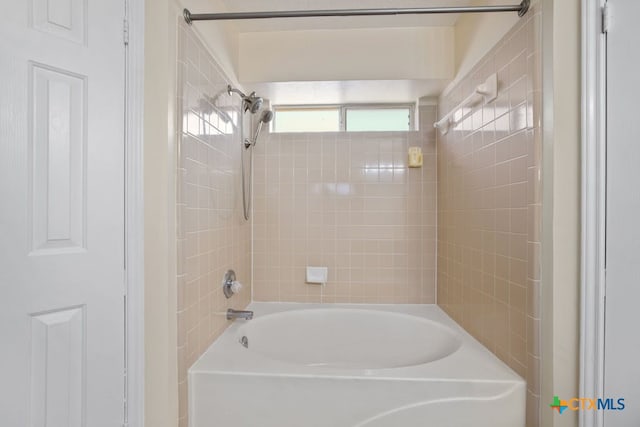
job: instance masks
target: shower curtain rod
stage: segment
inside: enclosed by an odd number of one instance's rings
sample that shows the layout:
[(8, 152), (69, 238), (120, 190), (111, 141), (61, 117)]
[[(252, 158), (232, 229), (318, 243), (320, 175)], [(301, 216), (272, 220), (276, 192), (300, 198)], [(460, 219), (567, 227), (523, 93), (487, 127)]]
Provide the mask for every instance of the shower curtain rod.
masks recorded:
[(190, 24), (195, 21), (235, 20), (258, 19), (281, 18), (319, 17), (346, 16), (373, 16), (396, 15), (421, 14), (477, 13), (506, 12), (517, 12), (520, 17), (524, 16), (527, 12), (530, 6), (530, 0), (524, 0), (518, 5), (490, 6), (435, 7), (421, 8), (393, 8), (371, 9), (349, 9), (327, 10), (306, 10), (284, 11), (247, 12), (229, 13), (214, 13), (192, 14), (188, 9), (184, 9), (183, 14), (185, 21)]

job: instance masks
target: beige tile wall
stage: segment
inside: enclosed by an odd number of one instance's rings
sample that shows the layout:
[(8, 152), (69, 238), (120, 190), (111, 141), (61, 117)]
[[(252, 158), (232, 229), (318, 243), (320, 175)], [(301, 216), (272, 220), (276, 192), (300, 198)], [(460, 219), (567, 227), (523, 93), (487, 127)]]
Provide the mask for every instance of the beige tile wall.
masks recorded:
[[(264, 134), (257, 146), (254, 167), (254, 300), (261, 301), (380, 303), (433, 303), (435, 299), (436, 203), (436, 165), (434, 121), (436, 114), (436, 106), (422, 106), (420, 110), (420, 131), (410, 132)], [(330, 278), (325, 286), (305, 284), (305, 266), (328, 266)], [(424, 166), (420, 168), (407, 168), (407, 150), (409, 146), (420, 146), (424, 154)]]
[[(183, 120), (180, 126), (176, 183), (177, 195), (177, 293), (179, 412), (179, 426), (187, 427), (187, 370), (229, 324), (225, 317), (226, 308), (242, 309), (250, 302), (251, 294), (251, 242), (251, 225), (242, 217), (242, 202), (240, 192), (241, 118), (239, 98), (228, 96), (226, 92), (227, 79), (191, 28), (182, 23), (179, 29), (178, 72), (178, 102)], [(241, 293), (228, 300), (223, 295), (221, 285), (224, 274), (229, 267), (236, 271), (238, 280), (246, 285)]]
[(438, 304), (459, 323), (527, 381), (527, 426), (538, 426), (540, 406), (540, 261), (540, 172), (541, 150), (540, 119), (541, 97), (540, 66), (540, 13), (534, 9), (447, 95), (441, 98), (440, 112), (447, 113), (489, 75), (497, 72), (499, 81), (499, 95), (495, 102), (461, 113), (465, 118), (447, 135), (438, 137)]

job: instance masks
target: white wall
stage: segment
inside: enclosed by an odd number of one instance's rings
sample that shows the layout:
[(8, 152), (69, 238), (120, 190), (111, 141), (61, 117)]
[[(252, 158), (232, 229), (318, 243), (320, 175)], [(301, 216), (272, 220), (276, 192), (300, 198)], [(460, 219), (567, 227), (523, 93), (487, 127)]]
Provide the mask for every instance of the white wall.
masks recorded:
[(578, 425), (578, 413), (573, 411), (567, 411), (561, 416), (556, 416), (544, 407), (557, 395), (563, 398), (578, 397), (579, 337), (580, 236), (580, 59), (580, 0), (543, 0), (543, 128), (543, 197), (542, 300), (543, 320), (542, 413), (542, 425), (547, 426), (573, 427)]
[(452, 27), (433, 27), (429, 28), (399, 28), (294, 31), (240, 33), (239, 77), (242, 82), (302, 81), (365, 80), (429, 79), (448, 79), (453, 77), (453, 62), (454, 32)]
[(170, 273), (167, 267), (171, 261), (170, 244), (171, 217), (169, 207), (170, 190), (169, 147), (170, 131), (169, 118), (172, 114), (171, 80), (173, 76), (174, 62), (169, 57), (174, 48), (170, 37), (173, 20), (170, 16), (169, 0), (157, 0), (152, 3), (146, 1), (145, 28), (145, 81), (144, 142), (145, 242), (145, 424), (149, 427), (175, 427), (177, 420), (177, 356), (175, 352), (176, 333), (171, 321), (169, 307), (176, 300), (169, 281)]

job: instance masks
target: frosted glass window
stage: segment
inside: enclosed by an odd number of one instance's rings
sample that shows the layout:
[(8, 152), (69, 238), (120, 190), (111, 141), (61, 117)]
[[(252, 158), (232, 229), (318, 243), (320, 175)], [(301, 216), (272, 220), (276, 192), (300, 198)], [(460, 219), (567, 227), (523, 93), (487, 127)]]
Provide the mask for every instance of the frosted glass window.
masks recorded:
[(410, 130), (410, 108), (346, 108), (346, 131), (406, 131)]
[(274, 106), (275, 115), (272, 132), (334, 132), (345, 131), (349, 132), (368, 131), (408, 131), (413, 129), (413, 113), (415, 106), (411, 105), (389, 104), (348, 104), (340, 105)]
[(274, 132), (336, 132), (340, 131), (340, 108), (336, 107), (330, 108), (275, 108)]

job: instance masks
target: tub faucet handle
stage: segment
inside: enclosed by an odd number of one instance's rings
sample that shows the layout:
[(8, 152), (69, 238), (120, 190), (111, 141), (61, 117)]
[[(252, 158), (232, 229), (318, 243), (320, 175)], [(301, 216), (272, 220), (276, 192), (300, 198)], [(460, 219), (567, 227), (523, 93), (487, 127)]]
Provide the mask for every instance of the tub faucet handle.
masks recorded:
[(240, 292), (243, 286), (240, 282), (236, 281), (233, 281), (231, 284), (231, 290), (234, 294)]
[(228, 299), (234, 294), (239, 292), (242, 288), (242, 284), (236, 280), (236, 275), (234, 270), (228, 270), (225, 274), (223, 281), (223, 291), (226, 298)]

